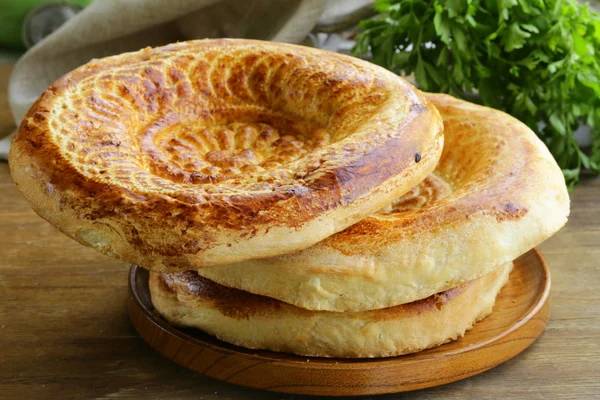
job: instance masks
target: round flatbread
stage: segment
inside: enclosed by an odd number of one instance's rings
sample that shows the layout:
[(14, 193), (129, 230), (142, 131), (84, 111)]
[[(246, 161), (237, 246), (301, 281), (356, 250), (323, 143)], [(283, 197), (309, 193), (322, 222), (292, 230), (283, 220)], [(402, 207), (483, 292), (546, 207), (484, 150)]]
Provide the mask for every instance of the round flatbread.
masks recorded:
[(384, 309), (350, 313), (306, 310), (277, 300), (222, 286), (203, 277), (192, 271), (183, 273), (163, 274), (151, 272), (149, 284), (152, 301), (157, 311), (173, 325), (198, 328), (227, 342), (249, 348), (288, 352), (306, 356), (359, 358), (366, 357), (385, 357), (411, 353), (442, 344), (460, 337), (477, 321), (488, 315), (492, 310), (496, 297), (508, 279), (513, 263), (509, 263), (476, 280), (415, 302)]
[(11, 146), (10, 161), (12, 177), (35, 211), (66, 234), (103, 253), (159, 271), (186, 270), (287, 253), (307, 247), (359, 221), (407, 191), (435, 168), (444, 142), (440, 114), (419, 91), (389, 71), (359, 59), (317, 49), (285, 44), (243, 40), (205, 40), (181, 43), (95, 60), (65, 75), (44, 92), (25, 117)]

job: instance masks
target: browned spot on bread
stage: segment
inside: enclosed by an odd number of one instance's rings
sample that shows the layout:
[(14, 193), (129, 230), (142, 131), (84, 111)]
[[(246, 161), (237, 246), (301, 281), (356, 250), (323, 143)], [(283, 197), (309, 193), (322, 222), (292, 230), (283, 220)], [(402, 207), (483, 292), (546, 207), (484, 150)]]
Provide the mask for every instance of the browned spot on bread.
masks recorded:
[(407, 318), (427, 312), (438, 311), (442, 309), (445, 304), (461, 294), (471, 282), (468, 282), (464, 284), (445, 291), (443, 292), (432, 295), (426, 298), (409, 303), (377, 310), (363, 312), (366, 313), (371, 313), (373, 320), (378, 321), (400, 318), (398, 317), (402, 316)]
[(163, 293), (176, 294), (178, 288), (176, 287), (172, 277), (166, 274), (157, 274), (154, 281), (158, 284), (157, 290)]
[(194, 300), (210, 301), (222, 314), (231, 318), (242, 319), (247, 319), (251, 316), (263, 315), (272, 313), (277, 311), (283, 303), (279, 301), (263, 296), (256, 295), (243, 291), (223, 286), (200, 276), (195, 271), (167, 274), (158, 274), (160, 284), (168, 287), (167, 292), (185, 294), (192, 296)]
[(495, 215), (497, 221), (499, 222), (511, 220), (517, 220), (523, 217), (529, 211), (525, 207), (511, 203), (506, 203), (506, 204), (499, 206), (494, 207)]

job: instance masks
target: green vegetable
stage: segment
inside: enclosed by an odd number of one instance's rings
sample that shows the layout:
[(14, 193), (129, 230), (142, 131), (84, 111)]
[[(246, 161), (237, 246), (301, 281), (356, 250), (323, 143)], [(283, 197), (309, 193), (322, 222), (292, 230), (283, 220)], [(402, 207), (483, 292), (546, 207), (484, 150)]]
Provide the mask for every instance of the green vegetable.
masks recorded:
[[(600, 15), (574, 0), (376, 0), (375, 7), (380, 14), (376, 19), (362, 21), (360, 25), (363, 29), (352, 52), (356, 55), (372, 54), (372, 61), (397, 73), (414, 74), (418, 86), (425, 91), (450, 93), (459, 97), (478, 98), (472, 94), (477, 93), (482, 104), (506, 111), (527, 124), (547, 145), (562, 169), (570, 189), (578, 182), (581, 169), (586, 168), (600, 173)], [(572, 135), (581, 122), (592, 126), (592, 144), (590, 153), (586, 155)]]

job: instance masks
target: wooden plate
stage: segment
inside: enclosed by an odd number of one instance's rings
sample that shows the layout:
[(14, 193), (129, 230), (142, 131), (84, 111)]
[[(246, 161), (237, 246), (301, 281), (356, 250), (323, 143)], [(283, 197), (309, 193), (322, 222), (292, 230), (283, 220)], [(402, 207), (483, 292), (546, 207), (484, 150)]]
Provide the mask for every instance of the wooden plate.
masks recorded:
[(228, 344), (198, 330), (179, 329), (170, 325), (155, 312), (150, 299), (147, 270), (133, 266), (129, 278), (130, 297), (129, 314), (133, 325), (142, 338), (165, 357), (186, 368), (216, 379), (244, 386), (286, 393), (341, 396), (346, 395), (368, 395), (408, 391), (449, 383), (478, 374), (494, 367), (517, 355), (533, 343), (542, 333), (549, 318), (548, 294), (550, 289), (550, 274), (541, 254), (534, 249), (517, 259), (509, 281), (498, 297), (492, 314), (480, 322), (461, 339), (435, 348), (404, 356), (378, 359), (342, 359), (302, 357), (288, 354), (247, 349)]

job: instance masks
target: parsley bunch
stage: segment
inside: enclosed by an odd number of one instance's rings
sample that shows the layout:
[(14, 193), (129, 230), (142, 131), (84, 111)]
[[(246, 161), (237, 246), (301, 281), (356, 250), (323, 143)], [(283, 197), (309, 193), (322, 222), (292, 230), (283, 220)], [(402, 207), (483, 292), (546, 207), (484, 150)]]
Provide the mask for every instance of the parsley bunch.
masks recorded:
[[(414, 74), (418, 86), (425, 91), (450, 93), (459, 97), (478, 98), (485, 105), (506, 111), (528, 125), (547, 145), (562, 169), (570, 189), (577, 183), (582, 167), (600, 173), (600, 17), (586, 5), (581, 5), (575, 0), (376, 0), (375, 7), (379, 14), (377, 18), (360, 22), (362, 28), (353, 51), (355, 55), (371, 54), (372, 61), (397, 73)], [(583, 122), (592, 127), (592, 145), (590, 154), (584, 153), (573, 136), (573, 132)]]

